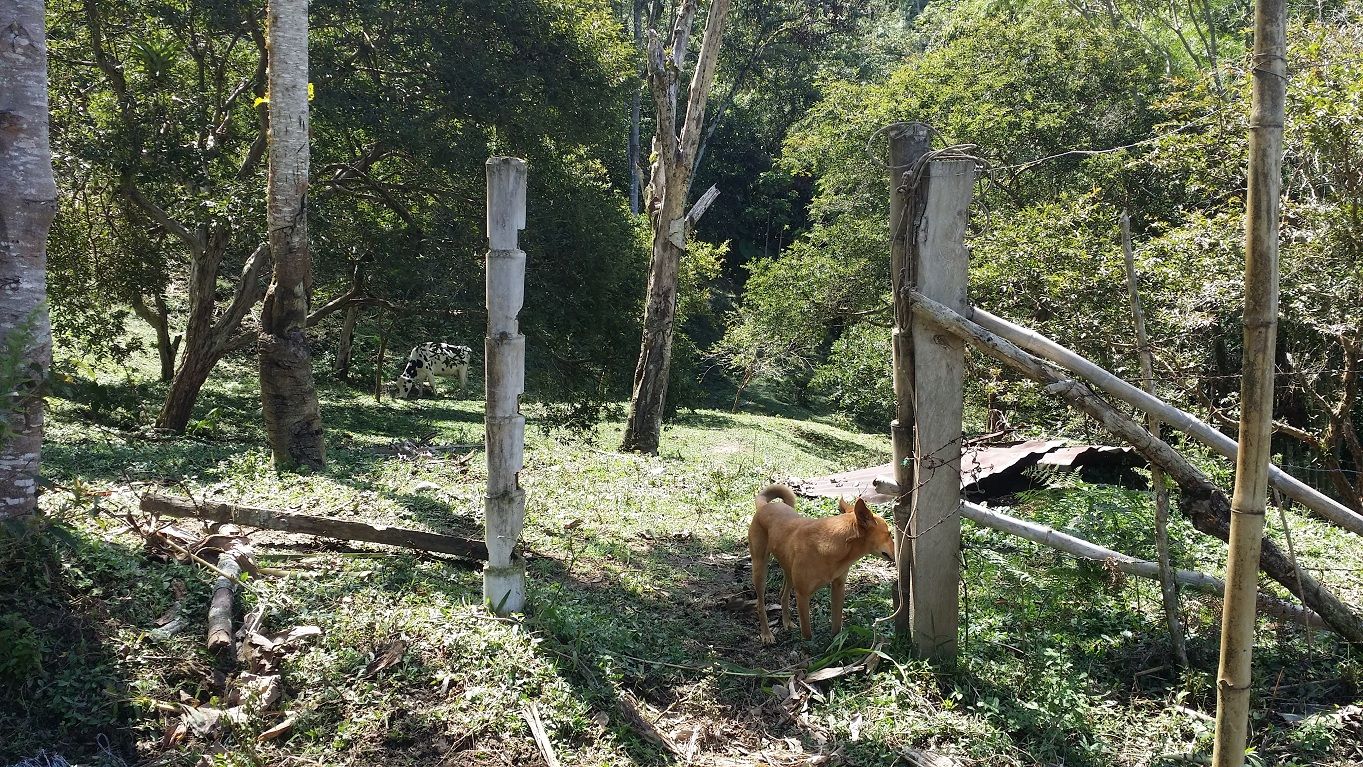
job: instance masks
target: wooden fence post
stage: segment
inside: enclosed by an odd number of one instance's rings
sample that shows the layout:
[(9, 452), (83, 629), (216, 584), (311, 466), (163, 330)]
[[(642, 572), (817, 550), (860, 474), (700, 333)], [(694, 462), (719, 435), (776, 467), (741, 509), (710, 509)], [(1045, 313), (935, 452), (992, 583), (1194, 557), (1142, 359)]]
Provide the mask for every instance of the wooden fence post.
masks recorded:
[(519, 399), (524, 390), (525, 337), (518, 332), (518, 316), (524, 297), (525, 253), (518, 248), (518, 232), (525, 226), (527, 166), (523, 159), (493, 156), (486, 163), (487, 188), (486, 221), (489, 245), (486, 263), (486, 305), (489, 325), (485, 342), (486, 450), (488, 472), (485, 519), (488, 561), (484, 569), (484, 602), (499, 615), (523, 611), (526, 597), (525, 562), (515, 551), (524, 524), (524, 492), (519, 485), (518, 473), (523, 467), (525, 419), (519, 412)]
[(888, 128), (889, 156), (891, 275), (895, 322), (892, 338), (893, 380), (896, 404), (896, 414), (891, 426), (895, 478), (899, 487), (905, 489), (897, 496), (893, 510), (898, 578), (894, 598), (896, 633), (903, 638), (909, 636), (910, 626), (908, 605), (912, 563), (912, 550), (909, 526), (911, 515), (911, 490), (915, 485), (915, 467), (913, 462), (914, 380), (913, 350), (911, 343), (912, 314), (901, 294), (901, 288), (915, 283), (909, 254), (910, 231), (917, 216), (918, 207), (905, 182), (905, 175), (930, 148), (929, 127), (921, 123), (897, 123)]
[[(913, 324), (911, 341), (914, 364), (915, 428), (914, 461), (917, 471), (911, 518), (912, 558), (909, 607), (913, 643), (919, 656), (947, 665), (955, 662), (959, 627), (960, 471), (964, 361), (964, 343), (958, 338), (922, 322)], [(911, 245), (918, 292), (958, 311), (966, 310), (968, 252), (963, 243), (975, 176), (974, 159), (931, 160), (923, 174), (918, 195), (924, 198), (923, 215)]]

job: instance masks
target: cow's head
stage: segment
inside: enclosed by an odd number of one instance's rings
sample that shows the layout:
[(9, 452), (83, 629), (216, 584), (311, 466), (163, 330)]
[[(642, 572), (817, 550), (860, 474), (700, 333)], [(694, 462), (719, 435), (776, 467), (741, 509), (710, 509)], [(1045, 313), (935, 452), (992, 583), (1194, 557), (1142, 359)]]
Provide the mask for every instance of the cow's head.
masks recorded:
[(406, 399), (415, 399), (419, 396), (420, 388), (416, 380), (417, 373), (422, 364), (419, 360), (409, 360), (393, 385), (396, 396)]

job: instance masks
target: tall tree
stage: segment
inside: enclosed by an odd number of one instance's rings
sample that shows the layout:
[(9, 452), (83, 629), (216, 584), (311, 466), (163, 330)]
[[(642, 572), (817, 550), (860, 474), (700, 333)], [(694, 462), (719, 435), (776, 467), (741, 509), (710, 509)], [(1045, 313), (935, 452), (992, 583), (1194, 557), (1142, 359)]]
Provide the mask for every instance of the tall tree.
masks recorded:
[[(255, 337), (239, 333), (244, 319), (264, 294), (262, 278), (270, 252), (258, 239), (259, 172), (266, 144), (267, 109), (252, 100), (265, 94), (266, 48), (260, 14), (249, 8), (184, 1), (151, 6), (105, 0), (70, 0), (53, 3), (54, 56), (60, 63), (53, 86), (54, 135), (61, 154), (73, 159), (61, 167), (63, 201), (78, 213), (56, 228), (80, 219), (91, 235), (72, 241), (55, 240), (65, 263), (87, 257), (93, 260), (85, 304), (129, 302), (156, 331), (163, 372), (175, 368), (156, 425), (178, 432), (187, 426), (200, 390), (221, 357)], [(175, 335), (170, 329), (180, 305), (173, 299), (179, 284), (187, 298), (177, 365)], [(229, 278), (240, 270), (234, 287)]]
[(274, 264), (273, 278), (262, 307), (259, 346), (260, 379), (263, 413), (276, 467), (289, 468), (301, 465), (320, 469), (326, 463), (319, 403), (313, 377), (311, 354), (305, 334), (312, 283), (311, 259), (308, 246), (306, 201), (309, 167), (308, 41), (308, 0), (272, 0), (269, 6), (268, 31), (268, 94), (270, 111), (267, 221), (270, 251)]
[(48, 130), (47, 49), (43, 0), (0, 0), (0, 288), (0, 394), (4, 399), (4, 412), (0, 420), (0, 519), (31, 513), (35, 507), (43, 427), (42, 391), (51, 359), (51, 335), (45, 299), (46, 240), (56, 209), (56, 192)]
[(677, 131), (679, 80), (684, 69), (689, 36), (697, 9), (697, 0), (682, 0), (665, 49), (656, 30), (650, 30), (648, 45), (648, 78), (654, 104), (656, 122), (648, 210), (652, 232), (652, 250), (640, 354), (636, 367), (630, 411), (622, 446), (626, 450), (655, 454), (658, 449), (670, 368), (680, 260), (686, 249), (687, 228), (695, 223), (712, 197), (707, 194), (689, 213), (685, 209), (702, 133), (706, 103), (713, 81), (730, 0), (712, 0), (691, 84), (680, 136)]
[(1255, 0), (1253, 84), (1249, 148), (1249, 173), (1246, 203), (1243, 337), (1244, 347), (1238, 451), (1230, 527), (1227, 575), (1221, 634), (1216, 725), (1213, 764), (1219, 767), (1238, 767), (1244, 763), (1251, 685), (1251, 662), (1255, 631), (1257, 582), (1267, 499), (1267, 476), (1271, 450), (1275, 349), (1279, 292), (1278, 237), (1286, 82), (1285, 7), (1283, 0)]

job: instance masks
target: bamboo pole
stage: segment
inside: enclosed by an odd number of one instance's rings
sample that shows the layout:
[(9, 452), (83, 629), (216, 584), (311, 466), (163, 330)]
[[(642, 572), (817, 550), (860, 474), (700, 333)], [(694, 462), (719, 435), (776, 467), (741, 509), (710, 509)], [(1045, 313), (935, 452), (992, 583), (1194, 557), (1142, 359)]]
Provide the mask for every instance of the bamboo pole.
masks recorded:
[[(1159, 565), (1162, 602), (1169, 631), (1172, 650), (1178, 663), (1185, 668), (1189, 666), (1179, 612), (1177, 586), (1171, 572), (1168, 530), (1169, 499), (1164, 472), (1159, 466), (1151, 464), (1152, 491), (1155, 503), (1155, 522), (1157, 561)], [(1154, 396), (1154, 380), (1152, 354), (1147, 334), (1135, 268), (1130, 228), (1130, 217), (1124, 212), (1120, 219), (1121, 240), (1126, 271), (1128, 291), (1137, 340), (1142, 376), (1141, 389)], [(1147, 428), (1154, 437), (1160, 438), (1161, 424), (1157, 414), (1147, 412), (1146, 417)]]
[[(996, 316), (976, 306), (966, 312), (965, 316), (980, 327), (1087, 380), (1107, 394), (1145, 412), (1157, 414), (1164, 423), (1192, 437), (1228, 459), (1235, 460), (1239, 449), (1237, 442), (1188, 412), (1172, 406), (1122, 380), (1090, 361), (1045, 336)], [(1318, 517), (1359, 535), (1363, 535), (1363, 515), (1330, 498), (1275, 466), (1270, 465), (1269, 481), (1286, 495), (1307, 507)]]
[[(960, 515), (982, 526), (1022, 538), (1075, 557), (1100, 562), (1109, 562), (1119, 571), (1140, 577), (1159, 580), (1161, 568), (1159, 564), (1128, 555), (1050, 527), (1018, 518), (1000, 511), (962, 500)], [(1308, 627), (1327, 628), (1325, 621), (1315, 612), (1284, 601), (1260, 591), (1257, 603), (1260, 611)], [(1202, 593), (1223, 596), (1225, 582), (1216, 577), (1192, 570), (1172, 569), (1170, 574), (1178, 583)], [(876, 477), (875, 489), (882, 494), (898, 495), (898, 487), (891, 477)]]
[(1237, 767), (1244, 763), (1251, 688), (1251, 661), (1255, 630), (1254, 598), (1265, 518), (1271, 450), (1275, 347), (1278, 304), (1278, 224), (1286, 77), (1284, 0), (1256, 0), (1252, 111), (1250, 126), (1246, 227), (1244, 359), (1241, 387), (1240, 447), (1231, 513), (1226, 595), (1223, 608), (1215, 743), (1212, 762), (1215, 767)]
[(485, 352), (486, 434), (488, 480), (485, 508), (488, 561), (484, 569), (484, 600), (488, 607), (501, 616), (525, 610), (525, 560), (515, 551), (524, 523), (525, 495), (519, 484), (519, 472), (523, 467), (525, 418), (519, 412), (519, 399), (524, 390), (525, 337), (519, 333), (518, 316), (523, 304), (526, 255), (518, 246), (518, 231), (525, 227), (527, 165), (523, 159), (495, 156), (487, 161), (487, 229), (489, 244), (486, 266), (486, 296), (488, 324)]
[[(946, 331), (958, 335), (981, 350), (1027, 376), (1046, 385), (1045, 390), (1092, 417), (1110, 432), (1128, 442), (1150, 462), (1161, 466), (1181, 488), (1180, 509), (1200, 531), (1228, 541), (1231, 511), (1229, 500), (1207, 477), (1170, 446), (1155, 437), (1124, 413), (1077, 382), (1062, 375), (1036, 358), (942, 305), (914, 291), (908, 291), (915, 317), (931, 322)], [(1298, 570), (1290, 559), (1271, 541), (1263, 541), (1259, 565), (1268, 574), (1320, 615), (1334, 631), (1352, 643), (1363, 644), (1363, 620), (1321, 583), (1307, 573)]]
[(895, 325), (892, 337), (893, 381), (896, 405), (895, 419), (890, 424), (896, 481), (906, 492), (897, 496), (893, 509), (896, 546), (897, 587), (894, 593), (895, 631), (901, 638), (910, 636), (909, 600), (913, 557), (910, 524), (912, 513), (911, 489), (916, 485), (916, 472), (913, 460), (914, 388), (914, 368), (912, 338), (912, 314), (902, 296), (902, 290), (916, 282), (912, 269), (910, 229), (918, 208), (905, 179), (908, 172), (930, 148), (929, 127), (921, 123), (897, 123), (889, 127), (890, 216), (889, 221), (891, 264)]

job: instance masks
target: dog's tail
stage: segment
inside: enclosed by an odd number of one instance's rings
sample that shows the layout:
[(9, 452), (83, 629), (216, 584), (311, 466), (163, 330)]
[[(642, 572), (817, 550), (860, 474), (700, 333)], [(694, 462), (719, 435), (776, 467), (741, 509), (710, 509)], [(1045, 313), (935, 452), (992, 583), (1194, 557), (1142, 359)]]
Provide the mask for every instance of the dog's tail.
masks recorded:
[(794, 509), (796, 501), (794, 493), (790, 487), (782, 484), (774, 484), (763, 488), (756, 493), (755, 506), (759, 510), (768, 503), (779, 500)]

